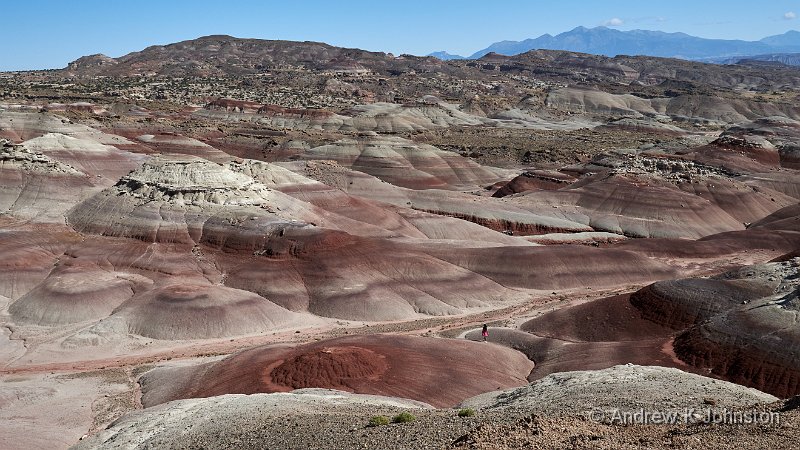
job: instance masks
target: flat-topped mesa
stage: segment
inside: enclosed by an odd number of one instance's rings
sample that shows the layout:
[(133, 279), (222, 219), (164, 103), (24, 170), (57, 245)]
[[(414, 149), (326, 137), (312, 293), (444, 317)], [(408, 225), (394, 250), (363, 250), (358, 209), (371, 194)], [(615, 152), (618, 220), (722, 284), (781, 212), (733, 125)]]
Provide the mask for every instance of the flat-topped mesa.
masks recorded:
[(220, 110), (229, 112), (248, 113), (255, 113), (264, 105), (257, 102), (224, 98), (218, 98), (208, 103), (204, 108), (211, 110)]
[(27, 149), (22, 146), (9, 144), (5, 139), (0, 142), (0, 167), (6, 164), (12, 164), (25, 171), (58, 175), (68, 175), (85, 176), (82, 172), (67, 164), (53, 160), (44, 154)]
[(305, 108), (294, 108), (271, 104), (263, 104), (251, 101), (223, 98), (219, 98), (208, 103), (204, 109), (215, 111), (222, 111), (247, 114), (257, 114), (273, 117), (308, 118), (326, 118), (334, 116), (333, 112), (321, 109)]
[(27, 148), (23, 145), (14, 145), (6, 141), (0, 144), (0, 214), (27, 220), (35, 218), (39, 223), (63, 223), (64, 219), (63, 214), (77, 202), (100, 189), (99, 184), (104, 183), (102, 179), (90, 176), (70, 164), (54, 159), (49, 156)]
[(270, 190), (266, 186), (243, 174), (235, 172), (221, 165), (199, 158), (181, 156), (179, 157), (159, 157), (147, 162), (139, 169), (120, 179), (115, 188), (136, 198), (188, 204), (212, 203), (216, 204), (258, 206), (266, 201), (264, 194)]
[(320, 109), (298, 108), (288, 108), (276, 105), (264, 105), (256, 111), (261, 115), (298, 118), (326, 118), (335, 115), (332, 112)]
[(647, 155), (638, 150), (630, 149), (618, 149), (596, 155), (587, 163), (583, 164), (583, 169), (593, 172), (607, 171), (618, 174), (632, 173), (637, 174), (655, 174), (669, 181), (682, 180), (689, 180), (702, 177), (725, 178), (730, 178), (743, 175), (739, 172), (722, 166), (712, 165), (682, 157), (658, 155)]
[(310, 223), (323, 225), (327, 223), (318, 209), (267, 186), (242, 173), (238, 173), (225, 166), (193, 156), (156, 157), (124, 177), (115, 185), (96, 194), (72, 208), (68, 215), (68, 222), (79, 232), (138, 239), (147, 242), (163, 242), (189, 244), (203, 243), (233, 251), (260, 251), (268, 236), (288, 226), (303, 227)]
[(402, 103), (401, 106), (406, 108), (423, 107), (437, 107), (443, 109), (445, 109), (441, 101), (438, 97), (431, 95), (425, 95), (425, 96)]

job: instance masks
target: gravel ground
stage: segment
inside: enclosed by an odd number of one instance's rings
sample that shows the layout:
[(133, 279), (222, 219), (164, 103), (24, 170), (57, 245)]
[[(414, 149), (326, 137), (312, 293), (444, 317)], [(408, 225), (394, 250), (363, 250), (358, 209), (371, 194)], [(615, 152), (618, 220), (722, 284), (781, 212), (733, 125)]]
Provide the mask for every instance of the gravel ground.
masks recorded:
[[(354, 394), (322, 389), (301, 389), (291, 393), (234, 395), (176, 401), (132, 413), (115, 422), (107, 429), (79, 443), (77, 449), (130, 449), (135, 448), (202, 449), (408, 449), (475, 448), (484, 449), (531, 448), (656, 448), (730, 446), (729, 436), (736, 436), (737, 448), (791, 448), (798, 436), (800, 423), (800, 397), (788, 402), (775, 402), (775, 398), (748, 388), (671, 369), (625, 365), (599, 371), (570, 372), (551, 375), (526, 387), (478, 396), (464, 403), (476, 411), (473, 417), (458, 417), (459, 409), (435, 409), (423, 403), (389, 397)], [(381, 415), (391, 418), (404, 411), (415, 415), (414, 422), (369, 426), (371, 417)], [(652, 415), (644, 419), (628, 416), (614, 417), (613, 411), (635, 412), (646, 411)], [(736, 419), (732, 414), (736, 412), (765, 413), (757, 420)], [(679, 413), (678, 420), (665, 420), (651, 413)], [(679, 416), (688, 409), (695, 411), (696, 416)], [(708, 411), (715, 411), (717, 419), (709, 421)], [(720, 420), (737, 423), (712, 423)]]
[[(428, 449), (441, 448), (448, 445), (484, 421), (495, 423), (494, 419), (479, 412), (474, 417), (462, 418), (455, 409), (436, 409), (419, 402), (317, 389), (303, 389), (293, 393), (242, 395), (229, 395), (204, 399), (182, 400), (135, 412), (112, 424), (108, 429), (81, 442), (75, 448), (102, 448), (106, 449), (145, 448), (195, 449), (200, 448), (285, 449), (350, 449), (357, 448)], [(382, 415), (391, 418), (402, 412), (409, 412), (417, 418), (412, 422), (370, 427), (369, 422), (373, 416)], [(495, 415), (512, 423), (515, 417)]]
[(764, 412), (778, 414), (779, 423), (735, 424), (685, 424), (675, 425), (637, 424), (633, 425), (605, 424), (577, 417), (544, 417), (532, 416), (522, 417), (512, 424), (487, 423), (479, 426), (452, 444), (449, 448), (470, 449), (671, 449), (677, 448), (700, 449), (728, 448), (747, 449), (796, 449), (800, 428), (800, 410), (781, 412), (782, 404), (777, 404), (770, 408), (761, 408)]
[[(624, 425), (599, 423), (580, 416), (537, 416), (520, 409), (506, 409), (488, 412), (479, 410), (473, 418), (459, 418), (456, 410), (410, 410), (416, 417), (415, 422), (374, 427), (367, 426), (370, 417), (381, 413), (390, 417), (402, 410), (397, 408), (357, 406), (342, 408), (337, 412), (323, 409), (313, 412), (288, 413), (281, 416), (242, 415), (235, 420), (221, 418), (188, 425), (183, 428), (168, 428), (137, 444), (125, 440), (125, 433), (104, 442), (91, 438), (75, 448), (121, 448), (218, 449), (227, 448), (250, 449), (432, 449), (455, 448), (490, 449), (549, 449), (683, 448), (731, 448), (731, 443), (736, 441), (736, 448), (761, 449), (765, 448), (786, 449), (794, 448), (800, 429), (800, 410), (779, 412), (779, 423), (742, 425), (692, 424), (667, 425), (647, 424)], [(762, 411), (778, 411), (783, 404), (776, 404), (770, 407), (761, 407)], [(129, 434), (131, 423), (123, 422)]]
[(290, 414), (284, 417), (272, 417), (267, 419), (241, 422), (234, 428), (222, 425), (218, 428), (187, 436), (185, 440), (176, 443), (171, 436), (151, 441), (151, 448), (230, 448), (253, 449), (349, 449), (361, 448), (378, 449), (437, 449), (446, 447), (478, 425), (480, 417), (460, 418), (455, 410), (412, 412), (416, 418), (415, 422), (371, 427), (367, 425), (371, 417), (381, 414), (391, 418), (401, 411), (394, 409), (354, 408), (348, 411), (310, 414)]

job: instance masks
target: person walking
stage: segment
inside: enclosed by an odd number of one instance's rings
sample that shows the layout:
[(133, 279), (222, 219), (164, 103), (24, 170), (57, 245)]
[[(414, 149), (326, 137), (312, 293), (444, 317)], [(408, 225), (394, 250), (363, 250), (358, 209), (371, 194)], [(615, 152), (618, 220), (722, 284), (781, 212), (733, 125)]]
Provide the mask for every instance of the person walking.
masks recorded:
[(486, 342), (488, 338), (488, 329), (487, 324), (484, 324), (482, 330), (482, 337), (484, 342)]

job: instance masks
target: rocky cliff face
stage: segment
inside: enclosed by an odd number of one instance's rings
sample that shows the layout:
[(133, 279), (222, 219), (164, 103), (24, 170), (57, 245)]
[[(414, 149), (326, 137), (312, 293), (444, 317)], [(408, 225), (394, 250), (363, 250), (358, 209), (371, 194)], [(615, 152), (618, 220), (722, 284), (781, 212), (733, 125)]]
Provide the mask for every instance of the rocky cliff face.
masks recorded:
[(800, 260), (796, 258), (786, 261), (746, 267), (709, 279), (691, 279), (659, 282), (640, 290), (631, 296), (631, 303), (638, 308), (646, 319), (679, 331), (674, 343), (675, 353), (684, 361), (711, 374), (768, 392), (780, 397), (795, 395), (800, 389), (800, 372), (797, 322)]
[(798, 297), (800, 290), (798, 279), (800, 261), (796, 258), (786, 262), (754, 267), (738, 271), (734, 276), (746, 279), (760, 278), (776, 285), (773, 294), (754, 300), (743, 300), (741, 304), (722, 312), (679, 335), (675, 341), (675, 351), (682, 359), (695, 366), (708, 369), (712, 373), (742, 384), (756, 387), (780, 397), (795, 395), (800, 389), (800, 347), (797, 343), (800, 330), (797, 326), (800, 309)]

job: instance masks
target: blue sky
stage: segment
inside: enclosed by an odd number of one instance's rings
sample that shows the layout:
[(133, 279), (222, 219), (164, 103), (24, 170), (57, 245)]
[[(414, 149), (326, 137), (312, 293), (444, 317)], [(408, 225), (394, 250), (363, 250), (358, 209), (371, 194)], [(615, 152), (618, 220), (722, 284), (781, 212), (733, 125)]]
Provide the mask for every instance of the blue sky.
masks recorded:
[(392, 2), (352, 0), (305, 1), (141, 0), (1, 0), (0, 5), (0, 71), (64, 67), (70, 61), (87, 54), (102, 53), (115, 57), (152, 45), (165, 44), (212, 34), (269, 39), (322, 41), (335, 45), (396, 53), (425, 54), (439, 50), (468, 55), (499, 40), (521, 40), (546, 33), (557, 34), (580, 25), (588, 27), (607, 25), (621, 30), (644, 29), (680, 32), (710, 38), (755, 40), (792, 29), (800, 29), (800, 0), (763, 0), (759, 2), (738, 0), (603, 1), (583, 0), (474, 1), (468, 0), (396, 0)]

